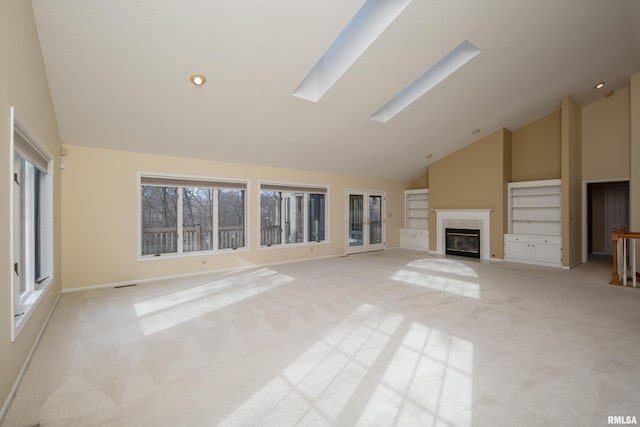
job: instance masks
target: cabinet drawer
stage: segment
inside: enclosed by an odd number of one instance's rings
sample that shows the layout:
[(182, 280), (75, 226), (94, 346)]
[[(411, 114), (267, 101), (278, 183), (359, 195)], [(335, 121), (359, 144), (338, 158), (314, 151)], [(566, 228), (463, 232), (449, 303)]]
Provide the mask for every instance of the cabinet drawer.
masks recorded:
[(535, 244), (535, 243), (548, 244), (561, 245), (562, 238), (558, 236), (539, 236), (523, 234), (504, 234), (504, 242), (527, 242)]
[(536, 237), (531, 237), (531, 242), (534, 244), (558, 245), (561, 245), (561, 237), (549, 236), (542, 237), (544, 236), (538, 236)]

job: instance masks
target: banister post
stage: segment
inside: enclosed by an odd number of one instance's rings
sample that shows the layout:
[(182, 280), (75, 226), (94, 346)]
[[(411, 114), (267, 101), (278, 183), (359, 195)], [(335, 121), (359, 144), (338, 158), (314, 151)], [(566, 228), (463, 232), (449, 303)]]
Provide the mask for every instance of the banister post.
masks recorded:
[(618, 230), (614, 227), (612, 232), (613, 250), (613, 267), (612, 278), (610, 284), (615, 285), (620, 285), (620, 280), (618, 272), (617, 248), (618, 246)]

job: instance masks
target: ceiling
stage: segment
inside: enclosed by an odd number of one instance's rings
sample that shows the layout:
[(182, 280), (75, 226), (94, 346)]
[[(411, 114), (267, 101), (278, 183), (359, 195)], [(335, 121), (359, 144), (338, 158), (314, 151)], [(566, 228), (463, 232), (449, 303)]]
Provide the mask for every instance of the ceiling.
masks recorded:
[[(633, 0), (439, 0), (414, 0), (316, 104), (292, 95), (303, 79), (362, 5), (364, 0), (33, 0), (33, 7), (62, 143), (77, 145), (403, 180), (412, 179), (424, 173), (429, 164), (503, 127), (514, 130), (560, 108), (561, 96), (570, 95), (583, 106), (603, 96), (606, 91), (627, 86), (629, 77), (640, 70), (640, 2)], [(370, 116), (422, 73), (467, 38), (482, 52), (387, 123), (370, 120)], [(209, 81), (198, 88), (188, 81), (192, 73), (203, 73)], [(606, 88), (598, 91), (591, 86), (604, 79)]]

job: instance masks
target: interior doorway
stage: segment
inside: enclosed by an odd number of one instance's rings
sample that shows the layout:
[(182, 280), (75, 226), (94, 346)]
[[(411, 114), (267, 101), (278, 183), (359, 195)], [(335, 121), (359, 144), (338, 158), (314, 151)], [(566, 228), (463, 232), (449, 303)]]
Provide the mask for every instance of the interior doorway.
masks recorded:
[(599, 182), (587, 184), (587, 250), (589, 259), (593, 256), (612, 255), (613, 251), (611, 236), (612, 229), (615, 227), (619, 229), (623, 226), (629, 229), (629, 181), (616, 181), (614, 182)]

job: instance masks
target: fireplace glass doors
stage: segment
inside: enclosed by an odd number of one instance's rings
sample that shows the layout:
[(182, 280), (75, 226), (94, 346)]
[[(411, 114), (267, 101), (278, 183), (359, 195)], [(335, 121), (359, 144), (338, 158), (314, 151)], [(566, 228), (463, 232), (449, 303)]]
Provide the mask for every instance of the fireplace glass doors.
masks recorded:
[(446, 238), (446, 254), (476, 258), (480, 258), (480, 230), (471, 229), (445, 228)]

